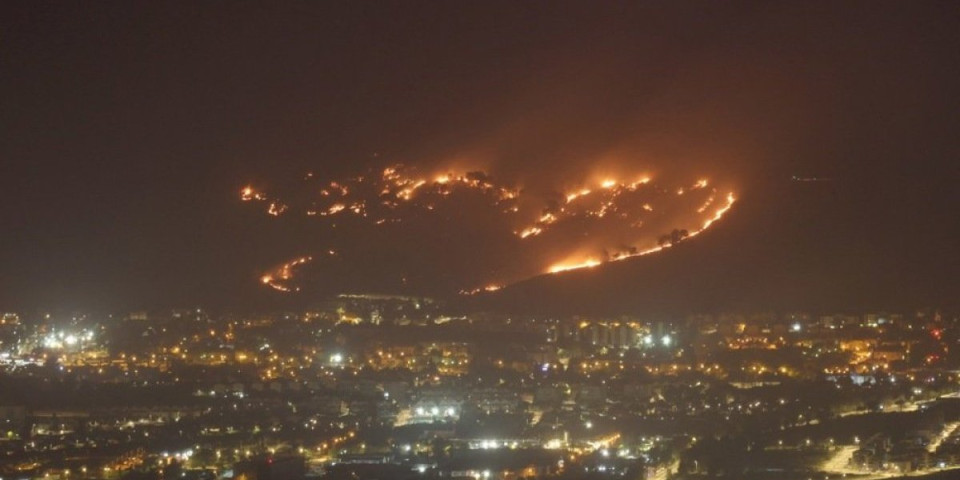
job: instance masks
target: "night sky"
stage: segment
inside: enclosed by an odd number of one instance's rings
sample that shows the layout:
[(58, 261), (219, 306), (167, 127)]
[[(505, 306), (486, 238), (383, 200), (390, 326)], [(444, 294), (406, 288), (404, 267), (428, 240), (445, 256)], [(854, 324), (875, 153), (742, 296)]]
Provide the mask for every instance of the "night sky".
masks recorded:
[[(197, 305), (225, 308), (284, 308), (307, 304), (316, 298), (264, 290), (258, 280), (264, 270), (299, 253), (319, 235), (312, 227), (265, 217), (239, 204), (238, 190), (249, 183), (275, 188), (308, 172), (330, 179), (396, 163), (432, 168), (467, 159), (502, 177), (562, 185), (599, 162), (692, 178), (705, 173), (736, 186), (739, 201), (727, 219), (680, 248), (568, 275), (535, 278), (490, 297), (491, 305), (558, 312), (701, 309), (834, 309), (957, 306), (960, 295), (960, 54), (960, 11), (954, 2), (674, 2), (635, 4), (602, 2), (339, 2), (274, 4), (165, 2), (28, 2), (0, 4), (0, 308), (150, 308)], [(369, 289), (383, 289), (382, 277), (397, 274), (390, 261), (355, 265), (355, 278), (370, 278)], [(417, 250), (415, 240), (403, 240), (395, 255)], [(422, 293), (444, 290), (427, 282)], [(466, 248), (492, 248), (480, 241)], [(825, 181), (796, 182), (794, 176)]]

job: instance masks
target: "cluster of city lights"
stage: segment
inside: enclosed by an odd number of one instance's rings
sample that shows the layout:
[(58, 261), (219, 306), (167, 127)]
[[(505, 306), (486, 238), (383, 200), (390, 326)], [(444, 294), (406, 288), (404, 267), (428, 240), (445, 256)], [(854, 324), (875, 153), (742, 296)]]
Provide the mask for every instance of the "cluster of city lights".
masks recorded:
[(84, 330), (74, 333), (68, 332), (62, 331), (54, 331), (45, 336), (42, 343), (44, 347), (50, 349), (58, 349), (73, 348), (89, 342), (92, 342), (94, 338), (94, 333), (88, 330)]

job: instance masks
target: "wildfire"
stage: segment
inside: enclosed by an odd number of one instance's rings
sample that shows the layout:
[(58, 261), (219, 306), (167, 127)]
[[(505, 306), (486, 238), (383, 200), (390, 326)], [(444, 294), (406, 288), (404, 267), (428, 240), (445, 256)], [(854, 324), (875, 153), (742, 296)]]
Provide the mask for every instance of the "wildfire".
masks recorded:
[(642, 177), (629, 185), (630, 189), (635, 189), (642, 185), (644, 185), (648, 184), (651, 180), (651, 178), (647, 176), (643, 177)]
[[(603, 263), (615, 261), (620, 261), (629, 258), (637, 257), (661, 251), (673, 245), (672, 243), (667, 243), (642, 250), (629, 252), (621, 252), (613, 254), (609, 259), (603, 261), (592, 258), (575, 262), (554, 264), (547, 269), (546, 273), (553, 274), (568, 271), (595, 267)], [(686, 236), (688, 238), (696, 236), (704, 231), (717, 221), (721, 219), (732, 207), (736, 200), (733, 192), (729, 192), (726, 197), (726, 203), (720, 208), (716, 210), (713, 216), (704, 221), (700, 229), (688, 232)], [(701, 213), (708, 206), (705, 206), (697, 211)]]
[[(335, 218), (350, 217), (377, 228), (404, 228), (411, 216), (450, 215), (444, 204), (469, 197), (471, 206), (481, 202), (496, 215), (503, 215), (502, 220), (517, 239), (518, 254), (529, 268), (491, 268), (490, 271), (510, 271), (511, 278), (492, 278), (498, 282), (460, 292), (470, 294), (496, 291), (506, 284), (543, 273), (552, 274), (587, 268), (661, 251), (704, 231), (725, 215), (736, 201), (734, 192), (720, 193), (715, 183), (705, 177), (679, 185), (652, 184), (649, 175), (608, 176), (585, 181), (558, 198), (541, 196), (495, 180), (486, 173), (444, 170), (421, 174), (415, 169), (394, 165), (352, 177), (324, 181), (311, 174), (301, 177), (308, 189), (306, 194), (298, 193), (293, 201), (248, 185), (240, 189), (240, 201), (261, 202), (268, 216), (302, 215), (330, 228), (336, 227)], [(291, 285), (295, 270), (314, 259), (310, 257), (299, 257), (273, 269), (259, 278), (262, 284), (281, 292), (295, 292), (300, 288)], [(557, 244), (571, 247), (579, 254), (560, 256), (566, 260), (557, 263), (547, 252), (554, 252)], [(454, 221), (471, 221), (473, 212), (463, 211)]]
[[(640, 186), (647, 184), (652, 180), (649, 176), (644, 176), (631, 183), (625, 184), (614, 178), (606, 178), (600, 182), (601, 190), (595, 191), (585, 187), (568, 193), (564, 197), (567, 205), (555, 211), (548, 211), (544, 213), (533, 223), (515, 232), (517, 236), (523, 239), (545, 232), (550, 225), (560, 220), (580, 215), (603, 218), (609, 214), (617, 212), (622, 196), (637, 191)], [(601, 199), (598, 206), (578, 210), (571, 204), (579, 199), (593, 194)], [(652, 207), (646, 204), (642, 207), (648, 211), (652, 211)], [(637, 221), (632, 224), (640, 227), (643, 222)], [(594, 201), (592, 205), (598, 205)]]
[(269, 273), (263, 275), (260, 279), (261, 283), (281, 292), (290, 292), (299, 291), (300, 287), (290, 287), (286, 283), (293, 278), (294, 269), (307, 263), (313, 260), (311, 256), (303, 256), (295, 259), (283, 264)]
[(570, 203), (581, 197), (588, 195), (593, 192), (589, 189), (584, 188), (576, 192), (570, 193), (566, 195), (566, 203)]
[(538, 227), (528, 227), (519, 233), (520, 238), (525, 238), (539, 234), (543, 231)]
[(566, 271), (588, 268), (592, 268), (602, 264), (602, 261), (592, 258), (587, 259), (576, 263), (562, 263), (553, 265), (549, 268), (547, 273), (558, 273)]
[(274, 216), (278, 216), (282, 214), (286, 211), (288, 207), (282, 203), (276, 202), (271, 202), (268, 208), (268, 214)]
[(256, 191), (253, 187), (248, 185), (241, 189), (241, 201), (258, 201), (266, 199), (262, 194)]
[(485, 292), (489, 293), (497, 291), (503, 288), (503, 286), (496, 284), (492, 284), (482, 287), (480, 287), (469, 290), (460, 290), (460, 294), (467, 295), (474, 295)]
[(703, 205), (697, 209), (698, 214), (699, 213), (704, 213), (712, 204), (715, 200), (715, 195), (710, 195)]
[(726, 204), (722, 207), (716, 211), (713, 217), (705, 221), (701, 229), (697, 233), (701, 231), (705, 230), (711, 226), (715, 222), (721, 219), (724, 214), (731, 209), (736, 199), (733, 193), (729, 192), (726, 198)]

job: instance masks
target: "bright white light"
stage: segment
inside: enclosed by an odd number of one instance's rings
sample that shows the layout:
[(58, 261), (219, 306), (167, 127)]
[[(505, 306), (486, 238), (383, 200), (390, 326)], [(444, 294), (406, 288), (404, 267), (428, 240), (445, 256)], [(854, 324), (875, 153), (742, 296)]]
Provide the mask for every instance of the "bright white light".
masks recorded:
[(643, 341), (644, 345), (649, 346), (653, 345), (653, 336), (651, 335), (647, 335), (643, 337)]
[(551, 440), (550, 440), (544, 444), (544, 448), (549, 449), (559, 449), (562, 445), (563, 443), (561, 439), (553, 439)]
[(449, 416), (454, 416), (455, 414), (455, 409), (451, 407), (446, 409), (446, 415)]
[(61, 340), (57, 338), (56, 334), (52, 334), (44, 338), (43, 342), (44, 348), (57, 349), (62, 348), (63, 345)]
[(342, 354), (337, 353), (332, 355), (331, 354), (330, 359), (331, 363), (338, 364), (339, 364), (343, 361), (343, 357)]
[(71, 346), (75, 345), (78, 341), (78, 339), (75, 335), (71, 334), (66, 336), (64, 340), (67, 345)]
[(661, 342), (663, 346), (668, 347), (670, 346), (672, 342), (672, 338), (669, 334), (662, 336)]
[(798, 322), (793, 324), (792, 323), (791, 330), (793, 332), (800, 332), (802, 328), (801, 324)]
[(434, 416), (438, 416), (440, 412), (438, 407), (432, 407), (431, 410), (431, 414)]

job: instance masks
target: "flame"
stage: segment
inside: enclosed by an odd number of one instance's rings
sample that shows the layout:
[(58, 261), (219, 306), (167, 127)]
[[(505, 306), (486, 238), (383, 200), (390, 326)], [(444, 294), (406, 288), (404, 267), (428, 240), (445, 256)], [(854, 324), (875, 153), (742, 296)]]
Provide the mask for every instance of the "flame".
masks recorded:
[(699, 213), (703, 213), (712, 205), (715, 200), (715, 195), (711, 194), (707, 199), (702, 206), (697, 209), (698, 214)]
[(525, 238), (539, 234), (543, 231), (538, 227), (528, 227), (519, 233), (520, 238)]
[(480, 287), (469, 290), (460, 290), (460, 294), (467, 295), (475, 295), (484, 292), (488, 293), (497, 291), (503, 288), (503, 285), (495, 284), (491, 284), (483, 287)]
[(253, 187), (248, 185), (241, 189), (241, 200), (246, 202), (247, 201), (260, 201), (266, 198), (260, 193), (256, 191)]
[(593, 192), (589, 189), (584, 188), (576, 192), (570, 193), (566, 195), (566, 203), (570, 203), (579, 198), (588, 195)]
[[(591, 257), (585, 260), (555, 264), (549, 267), (545, 273), (554, 274), (568, 271), (595, 267), (603, 263), (618, 261), (650, 254), (661, 251), (671, 246), (669, 243), (648, 248), (640, 251), (614, 254), (609, 260), (601, 261)], [(687, 238), (693, 237), (701, 233), (723, 217), (732, 207), (737, 200), (733, 192), (729, 192), (726, 197), (726, 202), (723, 206), (716, 210), (713, 216), (705, 221), (699, 229), (688, 233)]]
[(629, 190), (635, 190), (641, 186), (641, 185), (645, 185), (649, 183), (652, 179), (648, 176), (644, 176), (635, 181), (628, 185)]
[[(525, 249), (537, 250), (555, 240), (557, 235), (569, 235), (571, 225), (611, 226), (621, 235), (631, 235), (633, 230), (642, 231), (641, 240), (631, 242), (629, 237), (619, 240), (600, 240), (607, 245), (599, 245), (584, 233), (584, 239), (576, 248), (582, 249), (578, 255), (569, 255), (561, 262), (543, 261), (547, 266), (528, 270), (527, 277), (539, 272), (552, 274), (597, 266), (605, 263), (659, 252), (672, 245), (644, 244), (653, 240), (647, 226), (661, 224), (676, 210), (671, 208), (672, 201), (663, 208), (655, 202), (665, 195), (695, 195), (694, 191), (707, 189), (696, 197), (701, 202), (697, 208), (699, 228), (690, 229), (690, 223), (683, 224), (689, 231), (686, 238), (694, 237), (710, 227), (730, 210), (736, 199), (732, 190), (723, 197), (707, 178), (702, 177), (684, 187), (657, 186), (648, 193), (636, 193), (653, 180), (648, 175), (620, 177), (612, 176), (595, 177), (567, 192), (558, 205), (513, 186), (496, 183), (483, 172), (441, 170), (421, 175), (413, 169), (394, 164), (369, 174), (322, 182), (309, 173), (303, 178), (316, 186), (308, 204), (287, 204), (282, 199), (266, 195), (250, 185), (240, 188), (240, 200), (246, 202), (263, 201), (268, 215), (275, 216), (295, 212), (310, 217), (352, 216), (363, 219), (373, 225), (400, 224), (414, 211), (427, 212), (437, 210), (446, 198), (467, 191), (474, 191), (505, 217), (514, 235), (524, 240)], [(310, 261), (312, 257), (299, 257), (260, 276), (261, 283), (279, 291), (287, 292), (299, 290), (290, 285), (296, 268)], [(474, 293), (498, 290), (504, 284), (496, 283), (461, 292)], [(721, 198), (727, 200), (721, 206), (716, 205)], [(609, 242), (623, 242), (614, 247)], [(676, 205), (687, 206), (678, 199)], [(658, 215), (650, 215), (656, 208)]]
[(591, 258), (574, 263), (561, 263), (553, 265), (549, 268), (547, 273), (558, 273), (566, 271), (588, 268), (592, 268), (602, 264), (602, 261), (592, 258)]
[(268, 214), (274, 216), (278, 216), (282, 214), (286, 211), (288, 207), (282, 203), (276, 202), (271, 202), (268, 208)]
[(314, 259), (309, 256), (303, 256), (287, 262), (272, 271), (261, 276), (260, 282), (278, 291), (285, 292), (300, 291), (299, 287), (290, 287), (286, 283), (293, 278), (294, 273), (294, 269), (307, 263)]
[(734, 195), (731, 191), (726, 198), (727, 203), (722, 207), (716, 211), (713, 217), (709, 219), (704, 222), (702, 227), (697, 233), (707, 229), (715, 222), (721, 219), (732, 207), (736, 200)]

